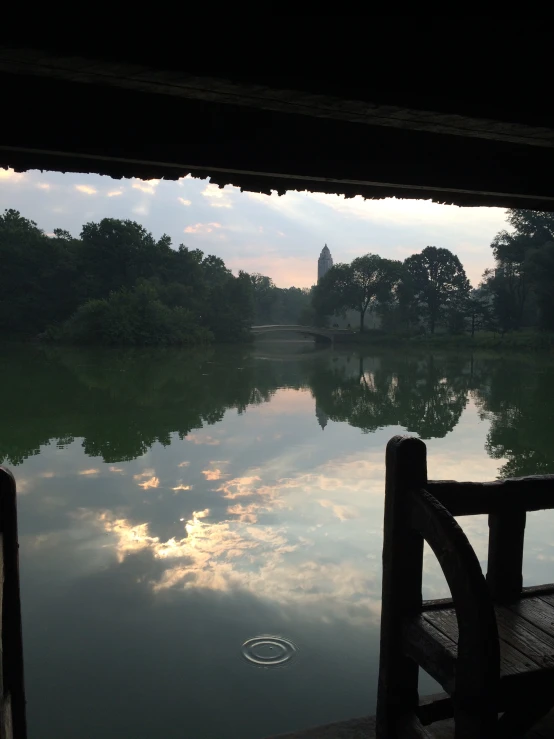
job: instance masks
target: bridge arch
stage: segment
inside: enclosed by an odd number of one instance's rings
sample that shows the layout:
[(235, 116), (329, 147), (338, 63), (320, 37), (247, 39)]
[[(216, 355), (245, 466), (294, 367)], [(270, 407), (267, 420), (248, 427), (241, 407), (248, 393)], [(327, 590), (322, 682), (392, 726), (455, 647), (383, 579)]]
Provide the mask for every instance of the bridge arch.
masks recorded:
[(297, 325), (260, 325), (251, 327), (251, 334), (255, 336), (276, 333), (291, 332), (301, 334), (306, 336), (323, 337), (332, 342), (338, 336), (345, 336), (354, 335), (353, 331), (346, 329), (336, 329), (320, 327)]

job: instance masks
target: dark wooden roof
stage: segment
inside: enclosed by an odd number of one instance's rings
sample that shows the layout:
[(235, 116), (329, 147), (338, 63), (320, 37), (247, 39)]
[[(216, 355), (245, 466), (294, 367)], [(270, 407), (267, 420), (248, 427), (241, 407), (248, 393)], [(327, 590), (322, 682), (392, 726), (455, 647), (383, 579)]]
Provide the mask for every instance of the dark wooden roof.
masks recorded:
[(292, 25), (285, 17), (246, 31), (230, 30), (215, 41), (211, 35), (177, 45), (132, 34), (134, 40), (77, 36), (43, 33), (39, 42), (31, 35), (0, 48), (0, 86), (4, 110), (0, 140), (0, 167), (101, 173), (109, 176), (176, 179), (189, 173), (255, 191), (298, 189), (375, 197), (424, 197), (447, 203), (554, 209), (554, 109), (550, 96), (551, 59), (549, 35), (539, 27), (506, 27), (481, 20), (468, 36), (462, 22), (448, 18), (418, 30), (410, 21), (384, 17), (303, 18)]

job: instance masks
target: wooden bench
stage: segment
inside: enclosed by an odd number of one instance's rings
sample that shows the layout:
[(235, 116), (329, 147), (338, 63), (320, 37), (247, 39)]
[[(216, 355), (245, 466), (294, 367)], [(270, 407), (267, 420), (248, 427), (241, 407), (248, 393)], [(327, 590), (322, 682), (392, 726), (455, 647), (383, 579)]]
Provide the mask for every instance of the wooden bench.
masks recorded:
[[(554, 584), (522, 589), (522, 564), (526, 511), (554, 508), (554, 476), (532, 477), (486, 483), (427, 481), (426, 446), (420, 439), (396, 436), (387, 445), (379, 688), (377, 708), (377, 739), (432, 736), (425, 727), (437, 720), (454, 717), (455, 739), (478, 739), (521, 736), (554, 705)], [(488, 572), (485, 579), (474, 551), (454, 516), (487, 514), (489, 518)], [(452, 598), (436, 601), (422, 601), (423, 542), (429, 544), (443, 570)], [(419, 702), (418, 673), (420, 666), (442, 686), (446, 694), (433, 701)]]

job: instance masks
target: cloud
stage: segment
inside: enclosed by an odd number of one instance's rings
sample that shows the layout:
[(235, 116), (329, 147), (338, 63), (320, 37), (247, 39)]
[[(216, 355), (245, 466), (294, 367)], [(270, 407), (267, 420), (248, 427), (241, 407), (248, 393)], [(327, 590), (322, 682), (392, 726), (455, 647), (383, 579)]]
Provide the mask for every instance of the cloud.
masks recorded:
[(154, 476), (151, 477), (151, 478), (141, 483), (138, 483), (140, 487), (144, 489), (153, 488), (158, 488), (159, 486), (159, 478)]
[(249, 497), (253, 495), (257, 492), (256, 487), (259, 487), (255, 484), (261, 481), (260, 476), (245, 476), (241, 477), (237, 477), (223, 483), (216, 491), (224, 493), (223, 497), (229, 499), (234, 499), (238, 497)]
[(181, 483), (171, 489), (175, 491), (183, 490), (185, 491), (193, 489), (191, 485), (186, 485)]
[(124, 474), (124, 472), (123, 468), (118, 467), (114, 466), (110, 466), (109, 469), (110, 472), (115, 473), (119, 473)]
[(329, 500), (319, 500), (318, 502), (322, 507), (331, 509), (333, 513), (340, 521), (344, 521), (355, 518), (359, 516), (359, 512), (353, 507), (335, 503)]
[(231, 190), (230, 188), (221, 189), (215, 184), (209, 183), (201, 193), (204, 197), (209, 198), (211, 207), (232, 208), (231, 198), (230, 194)]
[(258, 519), (258, 514), (260, 510), (260, 506), (254, 503), (246, 505), (238, 503), (227, 508), (227, 513), (236, 516), (238, 516), (239, 520), (248, 523), (256, 523)]
[(221, 479), (223, 475), (222, 471), (217, 468), (214, 469), (202, 470), (202, 474), (204, 475), (206, 480), (212, 481)]
[(191, 205), (191, 201), (187, 199), (181, 198), (183, 197), (178, 197), (178, 201), (183, 205), (185, 206), (189, 206)]
[(95, 468), (90, 468), (92, 469), (87, 469), (79, 471), (78, 474), (82, 476), (87, 476), (99, 474), (100, 470)]
[(182, 468), (190, 466), (190, 461), (184, 461), (176, 465), (180, 468)]
[[(153, 488), (158, 488), (160, 483), (159, 484), (159, 479), (155, 474), (155, 469), (147, 469), (140, 473), (133, 475), (133, 479), (137, 481), (138, 485), (144, 489)], [(138, 482), (138, 481), (143, 480), (143, 482)]]
[(40, 182), (36, 184), (36, 187), (43, 190), (49, 190), (51, 189), (51, 185), (47, 183)]
[(154, 194), (161, 180), (153, 179), (148, 181), (138, 180), (133, 182), (132, 188), (139, 190), (144, 193), (149, 194)]
[(93, 195), (97, 194), (97, 190), (93, 187), (88, 185), (75, 185), (75, 190), (88, 195)]
[(26, 174), (15, 172), (12, 168), (4, 169), (0, 168), (0, 180), (9, 180), (15, 182), (23, 180)]
[(114, 190), (110, 191), (107, 193), (107, 197), (114, 197), (119, 196), (123, 194), (123, 190), (121, 189), (117, 190)]
[(155, 475), (155, 470), (152, 468), (148, 468), (143, 471), (132, 476), (135, 481), (150, 477), (154, 475)]
[(209, 435), (203, 436), (198, 435), (194, 434), (189, 434), (184, 439), (196, 445), (203, 445), (216, 446), (220, 444), (220, 440), (216, 439)]
[(206, 223), (208, 224), (198, 223), (194, 225), (187, 226), (184, 230), (185, 233), (211, 233), (214, 229), (218, 229), (222, 228), (221, 224), (216, 222)]

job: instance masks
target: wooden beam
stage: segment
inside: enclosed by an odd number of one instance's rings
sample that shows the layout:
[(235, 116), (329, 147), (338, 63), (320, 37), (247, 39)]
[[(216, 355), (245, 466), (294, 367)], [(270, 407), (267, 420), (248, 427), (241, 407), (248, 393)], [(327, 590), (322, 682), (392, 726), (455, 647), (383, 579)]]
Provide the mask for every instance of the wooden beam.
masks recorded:
[(554, 508), (554, 475), (543, 475), (508, 479), (482, 483), (446, 481), (431, 481), (427, 483), (426, 489), (455, 516), (476, 515), (502, 512), (508, 508), (523, 511), (530, 511)]
[(181, 69), (165, 69), (155, 65), (155, 58), (148, 66), (98, 58), (64, 55), (32, 48), (0, 47), (0, 71), (17, 75), (30, 75), (53, 79), (119, 88), (145, 93), (234, 105), (289, 114), (331, 119), (351, 123), (490, 140), (536, 147), (554, 148), (554, 129), (544, 126), (533, 126), (517, 123), (430, 110), (423, 110), (327, 94), (317, 94), (301, 89), (284, 89), (273, 84), (250, 83), (208, 76), (198, 76)]

